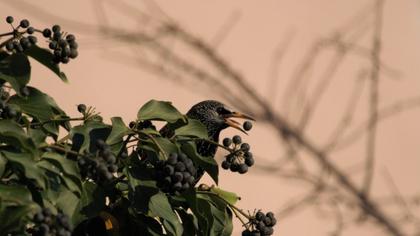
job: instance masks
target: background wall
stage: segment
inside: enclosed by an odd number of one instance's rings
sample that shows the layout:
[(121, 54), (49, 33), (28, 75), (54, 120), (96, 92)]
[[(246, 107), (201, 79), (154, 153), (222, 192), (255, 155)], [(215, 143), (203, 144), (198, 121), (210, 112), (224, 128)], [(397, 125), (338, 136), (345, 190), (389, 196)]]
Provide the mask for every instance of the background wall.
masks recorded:
[[(137, 9), (148, 13), (152, 18), (173, 19), (187, 31), (207, 42), (228, 62), (243, 75), (246, 81), (280, 113), (285, 115), (293, 124), (297, 116), (293, 111), (299, 109), (298, 94), (301, 88), (296, 88), (296, 93), (288, 87), (297, 71), (305, 67), (301, 65), (317, 40), (361, 28), (372, 23), (374, 17), (362, 16), (366, 11), (374, 14), (373, 1), (301, 0), (278, 0), (255, 1), (250, 0), (212, 1), (127, 1), (131, 10)], [(78, 59), (62, 67), (70, 80), (69, 84), (61, 83), (53, 74), (39, 66), (33, 66), (33, 83), (54, 97), (61, 106), (71, 115), (77, 115), (76, 104), (83, 103), (94, 106), (105, 117), (122, 116), (127, 123), (135, 118), (138, 108), (150, 99), (170, 100), (185, 113), (193, 104), (206, 99), (221, 99), (208, 88), (196, 89), (195, 83), (182, 80), (169, 80), (136, 64), (136, 56), (144, 51), (101, 32), (94, 27), (111, 26), (133, 32), (153, 29), (154, 21), (146, 17), (133, 20), (129, 9), (119, 10), (111, 1), (88, 1), (84, 0), (62, 1), (41, 0), (33, 1), (5, 1), (0, 1), (0, 18), (12, 14), (16, 19), (27, 18), (35, 25), (45, 27), (58, 23), (66, 30), (77, 35), (80, 47)], [(379, 123), (377, 131), (374, 175), (370, 195), (373, 199), (410, 232), (418, 232), (416, 227), (407, 225), (401, 212), (392, 208), (383, 199), (401, 192), (413, 215), (420, 213), (413, 197), (419, 195), (420, 137), (420, 110), (415, 102), (410, 108)], [(384, 64), (379, 76), (379, 109), (407, 98), (417, 98), (420, 94), (419, 66), (420, 56), (420, 2), (413, 0), (402, 1), (390, 0), (385, 2), (383, 13), (380, 57)], [(269, 171), (266, 166), (277, 165), (286, 148), (272, 126), (263, 121), (255, 124), (250, 136), (246, 138), (262, 166), (251, 169), (247, 175), (241, 175), (222, 171), (220, 184), (222, 188), (236, 192), (242, 197), (240, 208), (279, 212), (311, 188), (305, 183), (280, 177), (281, 172), (275, 170)], [(354, 83), (358, 79), (365, 82), (357, 107), (352, 113), (355, 125), (369, 118), (369, 75), (366, 79), (361, 74), (370, 72), (371, 58), (351, 55), (344, 58), (341, 67), (334, 72), (334, 81), (329, 85), (304, 133), (316, 144), (322, 146), (346, 109)], [(278, 220), (275, 235), (337, 235), (337, 220), (325, 206), (325, 202), (306, 206)], [(362, 181), (361, 171), (365, 154), (366, 135), (361, 135), (354, 144), (343, 150), (334, 152), (331, 159), (360, 186)], [(341, 209), (347, 229), (341, 235), (386, 235), (372, 219), (363, 220), (357, 207)], [(327, 48), (319, 57), (304, 77), (309, 91), (323, 78), (323, 70), (327, 68), (335, 50)], [(192, 50), (174, 43), (171, 48), (186, 59), (206, 68), (207, 64), (196, 58)], [(373, 31), (369, 29), (356, 42), (364, 47), (371, 47)], [(317, 165), (309, 161), (309, 155), (304, 153), (300, 158), (312, 169), (318, 169)], [(118, 53), (126, 53), (130, 51), (131, 59), (118, 57)], [(240, 225), (237, 221), (234, 236), (240, 233)], [(225, 131), (223, 135), (233, 135), (235, 131)], [(291, 109), (284, 109), (285, 104), (291, 105)], [(404, 208), (400, 202), (397, 209)], [(284, 95), (291, 92), (292, 98)], [(169, 38), (165, 45), (171, 45)], [(211, 183), (209, 177), (204, 182)], [(9, 26), (1, 24), (2, 29)]]

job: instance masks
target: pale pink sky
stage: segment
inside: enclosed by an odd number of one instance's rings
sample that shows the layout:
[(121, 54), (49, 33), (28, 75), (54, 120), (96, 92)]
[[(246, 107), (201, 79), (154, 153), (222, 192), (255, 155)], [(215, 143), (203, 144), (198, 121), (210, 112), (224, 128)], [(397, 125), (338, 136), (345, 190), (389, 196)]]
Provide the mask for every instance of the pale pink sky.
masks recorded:
[[(234, 12), (238, 12), (240, 19), (229, 35), (218, 48), (218, 52), (222, 55), (252, 83), (262, 95), (266, 92), (269, 67), (273, 52), (279, 43), (289, 34), (293, 33), (293, 39), (281, 65), (279, 91), (294, 71), (296, 64), (302, 60), (304, 53), (315, 39), (327, 36), (337, 27), (341, 26), (371, 1), (359, 0), (348, 1), (330, 0), (259, 0), (203, 1), (185, 0), (181, 1), (157, 1), (165, 12), (190, 31), (210, 42), (223, 24)], [(105, 117), (122, 116), (126, 122), (134, 119), (139, 107), (150, 99), (170, 100), (184, 113), (193, 104), (199, 101), (212, 98), (181, 87), (137, 68), (113, 62), (101, 50), (100, 38), (81, 35), (80, 40), (79, 58), (62, 67), (70, 80), (70, 84), (64, 84), (41, 66), (33, 64), (32, 83), (55, 98), (59, 105), (71, 115), (77, 115), (76, 104), (83, 103), (95, 106)], [(383, 60), (402, 74), (397, 78), (381, 77), (380, 88), (381, 106), (403, 98), (420, 95), (420, 2), (413, 0), (388, 0), (385, 5), (382, 53)], [(380, 124), (378, 135), (377, 165), (372, 196), (381, 196), (389, 191), (383, 180), (383, 169), (388, 168), (401, 192), (405, 194), (419, 194), (420, 164), (420, 108), (397, 116)], [(243, 196), (240, 206), (246, 209), (260, 208), (264, 210), (279, 210), (286, 201), (302, 192), (305, 186), (297, 185), (293, 182), (280, 181), (271, 173), (257, 174), (251, 170), (249, 174), (244, 175), (222, 172), (219, 186)], [(369, 60), (350, 60), (336, 75), (342, 80), (326, 96), (307, 132), (308, 136), (317, 143), (322, 141), (333, 117), (342, 112), (343, 93), (357, 75), (361, 65), (369, 69)], [(289, 218), (279, 220), (275, 235), (326, 235), (334, 229), (334, 222), (325, 221), (315, 211), (307, 209)], [(92, 23), (96, 22), (91, 2), (86, 0), (62, 1), (38, 0), (33, 3), (66, 18)], [(247, 139), (255, 153), (269, 160), (275, 160), (280, 152), (277, 136), (262, 123), (257, 123)], [(53, 21), (46, 21), (30, 16), (31, 9), (16, 9), (0, 2), (0, 18), (10, 14), (18, 18), (25, 17), (41, 27), (57, 23), (72, 32), (65, 24)], [(334, 159), (343, 167), (364, 153), (363, 145), (357, 145), (353, 148), (333, 155)], [(360, 225), (342, 235), (384, 235), (376, 228)], [(361, 121), (367, 117), (366, 104), (362, 104), (357, 116)], [(119, 14), (112, 17), (113, 24), (124, 24), (127, 20)], [(242, 229), (236, 223), (234, 236)], [(229, 130), (226, 135), (235, 133)], [(7, 24), (1, 24), (2, 30)]]

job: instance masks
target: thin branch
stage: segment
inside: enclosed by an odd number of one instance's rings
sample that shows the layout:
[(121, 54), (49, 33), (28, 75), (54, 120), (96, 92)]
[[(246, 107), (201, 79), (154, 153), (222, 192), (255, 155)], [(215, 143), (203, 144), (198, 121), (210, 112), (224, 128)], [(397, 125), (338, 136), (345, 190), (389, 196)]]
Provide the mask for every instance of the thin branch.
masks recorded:
[(372, 45), (372, 49), (371, 64), (372, 68), (370, 77), (371, 81), (370, 85), (369, 110), (370, 113), (369, 118), (369, 128), (367, 132), (366, 155), (365, 176), (363, 182), (362, 190), (365, 194), (369, 194), (369, 192), (372, 182), (374, 170), (377, 129), (378, 117), (379, 84), (380, 70), (381, 37), (384, 0), (376, 0), (375, 12), (374, 29)]
[[(420, 95), (415, 97), (403, 99), (394, 103), (383, 108), (379, 109), (378, 113), (377, 122), (382, 122), (395, 116), (407, 111), (420, 108)], [(339, 140), (334, 148), (330, 150), (337, 151), (341, 150), (347, 147), (355, 142), (361, 138), (369, 128), (370, 124), (369, 120), (362, 122), (347, 135)]]

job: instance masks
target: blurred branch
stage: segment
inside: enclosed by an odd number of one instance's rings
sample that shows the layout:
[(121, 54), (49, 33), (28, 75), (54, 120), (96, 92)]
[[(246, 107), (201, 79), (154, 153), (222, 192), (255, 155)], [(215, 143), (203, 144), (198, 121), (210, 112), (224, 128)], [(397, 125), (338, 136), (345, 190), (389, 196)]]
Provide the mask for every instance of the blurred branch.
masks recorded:
[(370, 189), (373, 177), (376, 145), (377, 126), (378, 114), (379, 87), (380, 63), (381, 38), (382, 24), (382, 17), (384, 2), (384, 0), (376, 0), (376, 5), (375, 7), (373, 33), (372, 50), (371, 60), (372, 66), (370, 78), (371, 80), (370, 87), (369, 110), (369, 128), (367, 132), (366, 155), (365, 177), (363, 183), (362, 190), (365, 194), (369, 194)]
[[(252, 115), (271, 126), (286, 148), (286, 154), (281, 157), (281, 164), (286, 163), (288, 167), (259, 164), (258, 169), (275, 171), (279, 178), (302, 181), (312, 187), (308, 194), (299, 199), (288, 204), (281, 211), (280, 215), (286, 215), (313, 203), (325, 202), (335, 209), (337, 227), (334, 235), (339, 234), (344, 228), (343, 214), (340, 210), (340, 204), (348, 204), (347, 211), (354, 211), (354, 206), (365, 215), (375, 220), (376, 225), (390, 235), (405, 235), (405, 228), (398, 224), (396, 217), (384, 211), (377, 201), (368, 194), (371, 186), (374, 167), (375, 143), (377, 126), (380, 121), (412, 108), (419, 107), (420, 97), (405, 100), (378, 110), (379, 90), (378, 86), (380, 73), (392, 74), (394, 70), (380, 60), (380, 36), (382, 25), (383, 0), (377, 0), (373, 7), (369, 5), (348, 24), (334, 31), (333, 37), (316, 41), (309, 49), (287, 84), (283, 99), (282, 112), (277, 112), (272, 98), (259, 93), (245, 76), (240, 73), (218, 52), (214, 46), (182, 27), (163, 11), (154, 1), (144, 1), (150, 14), (146, 11), (137, 9), (123, 1), (105, 1), (100, 3), (112, 5), (112, 10), (123, 14), (145, 25), (134, 29), (125, 29), (106, 24), (100, 26), (64, 19), (25, 1), (7, 1), (3, 3), (23, 9), (30, 9), (29, 13), (37, 16), (41, 19), (56, 19), (89, 35), (95, 34), (112, 42), (124, 42), (131, 53), (107, 52), (119, 58), (118, 62), (126, 62), (166, 78), (171, 78), (178, 82), (195, 82), (203, 85), (203, 89), (214, 93), (239, 109)], [(350, 126), (354, 112), (357, 107), (357, 101), (363, 92), (364, 82), (356, 81), (347, 105), (348, 105), (325, 146), (316, 145), (317, 141), (303, 132), (317, 108), (339, 68), (344, 62), (344, 58), (354, 55), (371, 61), (369, 96), (370, 106), (369, 119), (352, 130), (349, 135), (344, 135)], [(352, 174), (340, 168), (333, 160), (333, 152), (348, 146), (365, 133), (369, 136), (367, 146), (364, 172), (365, 180), (361, 189), (352, 179)], [(334, 56), (313, 89), (309, 85), (309, 73), (315, 66), (316, 62), (327, 49), (334, 50)], [(358, 41), (367, 31), (373, 29), (374, 35), (372, 48), (365, 48), (358, 45)], [(276, 70), (287, 46), (287, 42), (276, 54), (272, 64)], [(294, 124), (290, 117), (291, 109), (302, 109)], [(224, 38), (231, 28), (224, 26), (220, 38)], [(310, 161), (317, 163), (317, 168), (307, 168), (305, 164)], [(99, 9), (98, 18), (106, 17), (105, 9)], [(368, 20), (373, 13), (376, 19), (372, 22)], [(277, 72), (273, 72), (272, 82), (277, 77)], [(198, 90), (194, 83), (193, 90)]]

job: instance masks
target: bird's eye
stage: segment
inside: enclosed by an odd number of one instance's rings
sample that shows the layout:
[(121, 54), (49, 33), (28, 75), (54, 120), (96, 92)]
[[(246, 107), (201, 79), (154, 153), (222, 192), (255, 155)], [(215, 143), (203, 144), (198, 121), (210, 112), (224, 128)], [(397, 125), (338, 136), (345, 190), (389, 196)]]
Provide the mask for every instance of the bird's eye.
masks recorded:
[(226, 108), (222, 107), (218, 107), (216, 110), (218, 114), (229, 114), (230, 113)]

